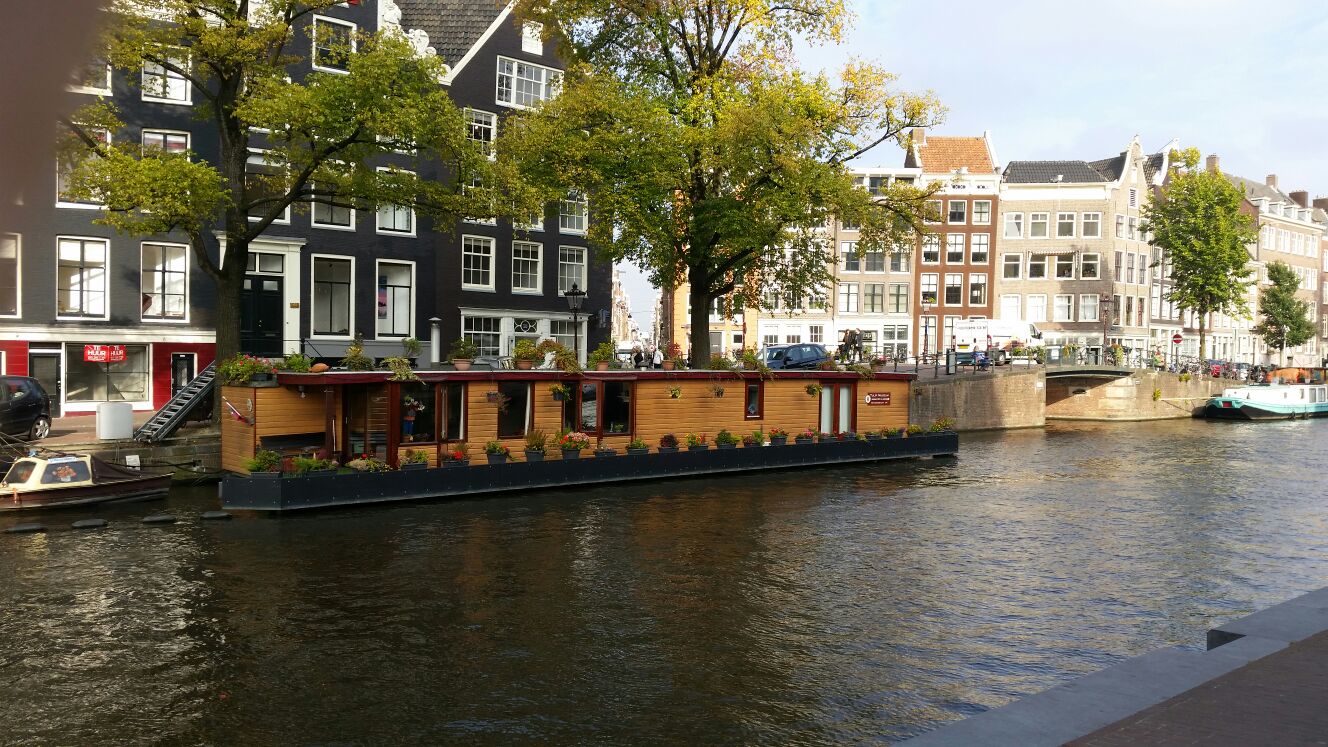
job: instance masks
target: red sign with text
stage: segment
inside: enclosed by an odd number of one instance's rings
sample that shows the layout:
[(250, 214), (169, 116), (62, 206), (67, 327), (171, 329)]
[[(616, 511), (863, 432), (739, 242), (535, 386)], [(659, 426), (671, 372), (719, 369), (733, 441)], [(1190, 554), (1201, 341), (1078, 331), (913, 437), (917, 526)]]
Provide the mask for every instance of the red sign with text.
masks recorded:
[(891, 393), (887, 392), (874, 392), (866, 394), (865, 401), (867, 405), (889, 405), (891, 402)]
[(126, 353), (123, 345), (84, 345), (84, 362), (105, 363), (114, 363), (123, 362), (126, 358)]

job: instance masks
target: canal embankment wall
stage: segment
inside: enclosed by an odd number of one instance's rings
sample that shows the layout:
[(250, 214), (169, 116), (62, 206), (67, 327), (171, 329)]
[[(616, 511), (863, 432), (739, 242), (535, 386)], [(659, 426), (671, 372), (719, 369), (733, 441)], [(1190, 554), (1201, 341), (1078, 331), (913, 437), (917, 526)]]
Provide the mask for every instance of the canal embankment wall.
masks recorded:
[(1185, 418), (1191, 417), (1206, 404), (1207, 400), (1232, 383), (1223, 380), (1194, 376), (1182, 380), (1182, 375), (1157, 371), (1136, 371), (1127, 376), (1115, 378), (1055, 377), (1045, 380), (1045, 418), (1051, 420), (1140, 421)]
[(142, 468), (155, 471), (172, 471), (176, 480), (219, 479), (221, 472), (221, 444), (219, 431), (208, 430), (201, 432), (194, 432), (187, 436), (166, 439), (160, 442), (148, 444), (132, 440), (105, 440), (80, 443), (62, 442), (42, 445), (46, 448), (70, 453), (91, 454), (113, 464), (131, 465), (134, 457)]
[(914, 381), (912, 387), (910, 415), (912, 422), (925, 425), (941, 418), (954, 419), (956, 431), (968, 431), (1042, 427), (1046, 421), (1045, 371), (1040, 367), (1009, 366), (986, 372), (964, 373)]

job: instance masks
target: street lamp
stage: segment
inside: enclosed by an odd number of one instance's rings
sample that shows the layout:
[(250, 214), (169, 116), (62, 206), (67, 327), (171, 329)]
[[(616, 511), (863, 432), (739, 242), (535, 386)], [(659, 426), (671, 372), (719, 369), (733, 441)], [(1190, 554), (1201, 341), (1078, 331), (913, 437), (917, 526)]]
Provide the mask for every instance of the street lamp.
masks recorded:
[(1108, 333), (1110, 324), (1112, 308), (1114, 304), (1111, 296), (1107, 294), (1103, 294), (1100, 299), (1100, 303), (1103, 320), (1103, 336), (1100, 356), (1100, 360), (1103, 365), (1106, 365), (1106, 355), (1108, 343)]
[(921, 303), (923, 314), (923, 325), (922, 352), (924, 359), (929, 353), (929, 337), (930, 323), (929, 312), (932, 306), (932, 301), (924, 294)]
[(573, 350), (574, 358), (579, 361), (579, 313), (587, 292), (580, 290), (577, 284), (574, 282), (570, 289), (564, 293), (573, 318), (574, 332), (574, 348)]

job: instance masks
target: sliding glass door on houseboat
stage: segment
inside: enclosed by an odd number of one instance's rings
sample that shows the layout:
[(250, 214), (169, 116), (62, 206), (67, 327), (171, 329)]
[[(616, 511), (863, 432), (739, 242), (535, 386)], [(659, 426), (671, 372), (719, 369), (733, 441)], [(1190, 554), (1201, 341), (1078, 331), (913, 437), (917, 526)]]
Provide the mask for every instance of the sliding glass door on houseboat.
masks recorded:
[(824, 382), (820, 393), (819, 430), (824, 433), (848, 432), (853, 429), (854, 387), (852, 383)]

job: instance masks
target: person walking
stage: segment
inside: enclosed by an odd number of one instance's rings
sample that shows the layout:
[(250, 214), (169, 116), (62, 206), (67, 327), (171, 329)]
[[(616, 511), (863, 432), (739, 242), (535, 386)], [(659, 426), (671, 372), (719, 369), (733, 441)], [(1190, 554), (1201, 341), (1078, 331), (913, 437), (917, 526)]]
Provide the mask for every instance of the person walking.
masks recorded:
[(662, 367), (663, 359), (663, 355), (662, 351), (659, 347), (655, 347), (651, 360), (652, 367), (658, 369)]

